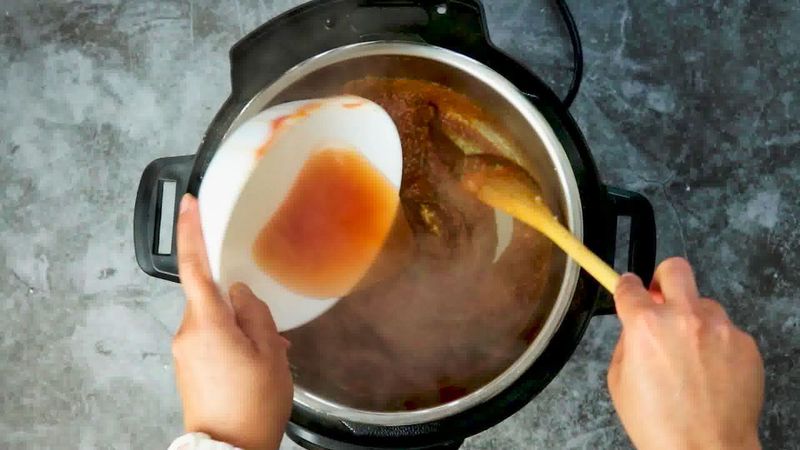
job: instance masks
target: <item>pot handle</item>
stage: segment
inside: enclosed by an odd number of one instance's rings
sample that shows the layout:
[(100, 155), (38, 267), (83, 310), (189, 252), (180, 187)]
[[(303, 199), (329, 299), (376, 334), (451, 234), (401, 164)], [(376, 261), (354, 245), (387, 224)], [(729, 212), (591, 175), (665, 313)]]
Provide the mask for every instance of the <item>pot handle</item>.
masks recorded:
[[(630, 227), (630, 235), (628, 247), (628, 271), (637, 274), (647, 286), (650, 282), (654, 271), (656, 254), (656, 233), (654, 213), (652, 206), (648, 200), (641, 194), (614, 187), (607, 187), (607, 197), (614, 212), (614, 230), (616, 230), (616, 219), (621, 216), (631, 218)], [(607, 315), (616, 313), (613, 297), (610, 293), (603, 291), (595, 306), (594, 315)]]
[(174, 282), (179, 282), (177, 266), (176, 240), (174, 235), (179, 201), (183, 193), (187, 191), (188, 180), (193, 168), (195, 155), (162, 158), (152, 161), (143, 172), (139, 185), (134, 210), (134, 242), (137, 262), (143, 271), (151, 276)]

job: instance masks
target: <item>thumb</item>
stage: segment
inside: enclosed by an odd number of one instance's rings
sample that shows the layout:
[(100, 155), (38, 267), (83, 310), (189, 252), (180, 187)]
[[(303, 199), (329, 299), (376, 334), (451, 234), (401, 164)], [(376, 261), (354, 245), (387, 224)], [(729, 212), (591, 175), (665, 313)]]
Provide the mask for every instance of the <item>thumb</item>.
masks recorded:
[(245, 285), (241, 283), (237, 283), (231, 287), (229, 294), (236, 318), (236, 321), (243, 333), (256, 345), (259, 350), (265, 350), (272, 346), (276, 338), (288, 343), (287, 341), (278, 334), (277, 328), (268, 306), (254, 295), (252, 291)]
[(192, 317), (192, 320), (230, 322), (230, 310), (222, 299), (212, 278), (202, 231), (200, 214), (197, 199), (187, 193), (181, 200), (179, 216), (177, 226), (177, 248), (178, 270), (181, 284), (187, 299), (186, 318)]
[(652, 307), (655, 303), (651, 295), (645, 288), (640, 278), (634, 274), (630, 273), (626, 273), (620, 278), (615, 289), (614, 298), (618, 316), (623, 325), (635, 315), (639, 311)]

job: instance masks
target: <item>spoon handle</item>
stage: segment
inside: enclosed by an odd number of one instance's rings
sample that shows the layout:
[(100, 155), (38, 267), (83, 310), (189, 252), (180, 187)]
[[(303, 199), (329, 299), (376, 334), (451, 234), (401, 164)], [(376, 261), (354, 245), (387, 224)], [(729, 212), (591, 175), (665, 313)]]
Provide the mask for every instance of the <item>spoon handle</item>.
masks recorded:
[(620, 277), (620, 275), (603, 260), (590, 250), (569, 231), (557, 221), (549, 221), (541, 222), (536, 229), (547, 236), (611, 293), (613, 294)]
[(490, 188), (481, 190), (479, 196), (482, 201), (493, 207), (504, 211), (512, 216), (542, 233), (551, 240), (610, 292), (613, 294), (619, 279), (620, 275), (604, 261), (595, 254), (554, 218), (552, 212), (542, 203), (536, 201), (525, 195), (510, 196), (505, 193)]

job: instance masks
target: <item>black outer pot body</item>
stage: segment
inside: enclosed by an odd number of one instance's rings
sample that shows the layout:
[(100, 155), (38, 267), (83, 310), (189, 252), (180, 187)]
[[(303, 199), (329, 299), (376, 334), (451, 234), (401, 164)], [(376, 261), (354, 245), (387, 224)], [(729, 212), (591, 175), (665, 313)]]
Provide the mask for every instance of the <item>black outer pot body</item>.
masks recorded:
[[(631, 235), (628, 255), (629, 269), (648, 282), (653, 272), (655, 256), (655, 227), (652, 206), (642, 195), (602, 185), (587, 146), (574, 120), (558, 98), (535, 74), (499, 50), (489, 41), (482, 8), (478, 0), (453, 0), (445, 2), (392, 0), (370, 1), (348, 0), (317, 0), (300, 6), (264, 24), (237, 43), (230, 51), (232, 93), (210, 125), (196, 154), (155, 160), (143, 172), (135, 207), (134, 232), (137, 260), (146, 274), (172, 281), (178, 281), (174, 242), (171, 254), (157, 254), (158, 227), (163, 206), (176, 208), (180, 195), (176, 196), (172, 205), (160, 205), (163, 181), (176, 181), (176, 192), (197, 194), (204, 172), (230, 125), (251, 98), (295, 65), (327, 50), (354, 43), (388, 39), (422, 42), (456, 51), (483, 63), (510, 80), (544, 115), (562, 143), (578, 183), (584, 220), (584, 243), (610, 264), (614, 262), (617, 219), (621, 216), (631, 216)], [(464, 438), (493, 426), (523, 407), (551, 381), (573, 353), (592, 316), (614, 312), (613, 299), (582, 271), (571, 305), (558, 330), (543, 353), (510, 387), (480, 406), (430, 423), (400, 426), (371, 425), (324, 417), (296, 403), (287, 432), (294, 440), (307, 448), (354, 449), (376, 448), (401, 449), (457, 448)]]

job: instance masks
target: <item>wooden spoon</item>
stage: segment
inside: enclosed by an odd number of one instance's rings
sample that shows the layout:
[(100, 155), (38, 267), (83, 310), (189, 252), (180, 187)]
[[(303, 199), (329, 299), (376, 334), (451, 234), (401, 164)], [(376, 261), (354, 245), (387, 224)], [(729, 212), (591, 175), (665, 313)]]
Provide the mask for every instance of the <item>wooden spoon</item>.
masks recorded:
[(542, 233), (557, 245), (609, 291), (613, 293), (620, 277), (618, 273), (584, 245), (567, 229), (561, 225), (541, 197), (541, 189), (525, 170), (506, 158), (487, 154), (466, 155), (461, 162), (461, 184), (487, 205), (505, 212)]

